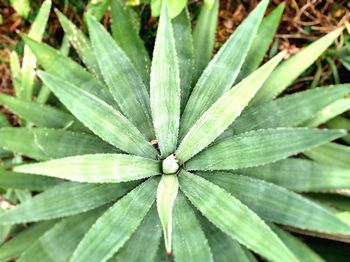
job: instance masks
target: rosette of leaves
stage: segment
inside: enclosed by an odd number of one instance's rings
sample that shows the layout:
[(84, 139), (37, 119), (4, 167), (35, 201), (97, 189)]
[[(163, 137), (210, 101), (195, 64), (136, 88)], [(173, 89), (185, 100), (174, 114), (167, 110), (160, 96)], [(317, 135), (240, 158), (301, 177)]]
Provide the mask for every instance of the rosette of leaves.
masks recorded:
[[(174, 259), (178, 261), (256, 261), (256, 255), (271, 261), (324, 261), (321, 257), (285, 229), (343, 241), (349, 241), (350, 226), (335, 207), (330, 208), (297, 193), (333, 191), (350, 187), (349, 168), (324, 164), (306, 158), (304, 153), (346, 135), (345, 130), (308, 127), (314, 116), (336, 101), (344, 99), (350, 92), (349, 84), (318, 88), (274, 99), (306, 69), (341, 34), (342, 28), (330, 33), (281, 64), (284, 51), (259, 67), (275, 31), (284, 6), (280, 6), (264, 18), (268, 1), (263, 0), (237, 29), (209, 63), (207, 54), (212, 52), (212, 42), (200, 42), (213, 37), (205, 33), (214, 32), (218, 1), (200, 15), (212, 18), (199, 20), (192, 37), (188, 13), (184, 10), (172, 20), (169, 15), (167, 5), (163, 3), (152, 60), (148, 55), (127, 11), (119, 1), (111, 1), (112, 37), (92, 16), (86, 15), (89, 39), (57, 10), (62, 27), (86, 68), (47, 45), (23, 36), (44, 71), (37, 72), (44, 85), (58, 100), (55, 107), (1, 95), (1, 103), (33, 125), (27, 128), (0, 128), (0, 147), (27, 157), (27, 163), (1, 171), (0, 182), (1, 187), (22, 188), (37, 192), (33, 198), (0, 214), (0, 226), (28, 224), (27, 229), (13, 233), (13, 238), (0, 247), (0, 259), (4, 260), (19, 257), (19, 261), (161, 261)], [(195, 49), (200, 45), (204, 51)]]

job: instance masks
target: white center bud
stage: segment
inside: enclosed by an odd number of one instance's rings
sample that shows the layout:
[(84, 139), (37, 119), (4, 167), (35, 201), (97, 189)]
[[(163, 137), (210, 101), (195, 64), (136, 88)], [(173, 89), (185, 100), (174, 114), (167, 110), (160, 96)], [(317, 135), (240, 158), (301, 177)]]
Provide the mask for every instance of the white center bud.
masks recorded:
[(163, 174), (173, 174), (177, 172), (179, 168), (179, 165), (177, 160), (176, 159), (174, 154), (172, 154), (167, 157), (167, 158), (163, 160), (162, 165)]

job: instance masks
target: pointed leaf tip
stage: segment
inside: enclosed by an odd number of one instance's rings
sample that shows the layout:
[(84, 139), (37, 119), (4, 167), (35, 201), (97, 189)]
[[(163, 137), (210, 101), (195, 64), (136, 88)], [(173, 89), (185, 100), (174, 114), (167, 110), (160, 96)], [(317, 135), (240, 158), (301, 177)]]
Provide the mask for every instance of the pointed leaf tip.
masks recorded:
[(172, 256), (172, 212), (173, 208), (178, 192), (179, 185), (178, 183), (178, 179), (176, 175), (163, 175), (158, 186), (157, 193), (157, 208), (160, 220), (162, 224), (164, 236), (165, 245), (168, 256)]

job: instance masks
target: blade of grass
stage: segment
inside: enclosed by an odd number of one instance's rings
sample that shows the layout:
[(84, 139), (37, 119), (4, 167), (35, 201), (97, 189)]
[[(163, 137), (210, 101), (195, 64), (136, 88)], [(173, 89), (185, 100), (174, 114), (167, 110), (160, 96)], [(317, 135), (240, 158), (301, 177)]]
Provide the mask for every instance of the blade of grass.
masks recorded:
[(316, 41), (310, 45), (306, 47), (298, 53), (280, 65), (271, 75), (262, 88), (257, 94), (255, 98), (251, 101), (251, 105), (263, 103), (273, 98), (278, 95), (289, 85), (302, 73), (315, 62), (318, 57), (328, 48), (341, 33), (343, 30), (343, 28), (339, 28)]
[[(21, 82), (20, 94), (19, 98), (27, 100), (32, 100), (33, 91), (35, 75), (36, 62), (36, 58), (35, 56), (28, 46), (25, 45), (22, 65), (21, 72), (22, 73)], [(28, 35), (29, 37), (38, 41), (41, 41), (44, 32), (49, 16), (51, 8), (51, 0), (46, 0), (42, 5), (39, 10), (38, 14), (35, 19), (31, 27)]]

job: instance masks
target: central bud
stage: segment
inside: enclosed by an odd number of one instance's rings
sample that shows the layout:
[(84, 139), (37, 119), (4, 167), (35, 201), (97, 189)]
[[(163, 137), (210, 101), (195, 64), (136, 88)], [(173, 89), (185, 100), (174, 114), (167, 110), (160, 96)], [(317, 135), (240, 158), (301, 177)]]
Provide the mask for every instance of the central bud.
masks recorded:
[(179, 169), (179, 165), (177, 160), (176, 159), (174, 154), (172, 154), (170, 155), (162, 161), (162, 166), (163, 174), (172, 174), (176, 173)]

